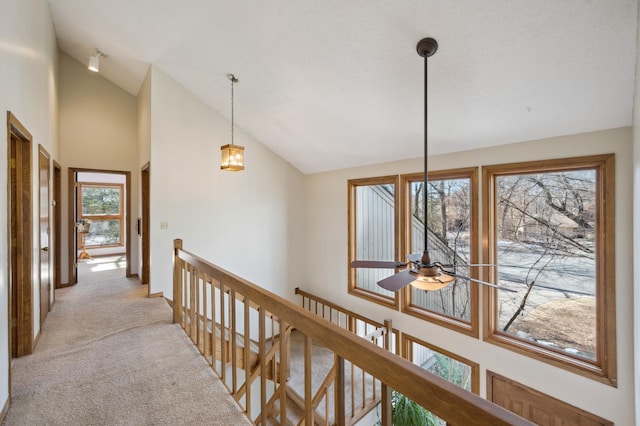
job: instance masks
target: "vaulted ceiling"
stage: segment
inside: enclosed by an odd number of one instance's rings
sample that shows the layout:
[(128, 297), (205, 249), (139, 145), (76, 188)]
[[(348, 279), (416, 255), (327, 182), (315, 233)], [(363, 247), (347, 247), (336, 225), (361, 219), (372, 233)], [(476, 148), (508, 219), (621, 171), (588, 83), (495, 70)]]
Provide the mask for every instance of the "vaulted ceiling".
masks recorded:
[(423, 100), (423, 59), (416, 54), (416, 43), (427, 35), (438, 40), (439, 50), (429, 61), (429, 154), (447, 153), (475, 148), (631, 125), (638, 15), (636, 0), (484, 0), (480, 1), (442, 0), (257, 0), (235, 1), (211, 0), (49, 0), (61, 50), (85, 64), (98, 47), (108, 56), (101, 61), (101, 75), (135, 96), (151, 63), (220, 112), (230, 118), (230, 84), (227, 73), (237, 75), (235, 123), (306, 174), (422, 156)]

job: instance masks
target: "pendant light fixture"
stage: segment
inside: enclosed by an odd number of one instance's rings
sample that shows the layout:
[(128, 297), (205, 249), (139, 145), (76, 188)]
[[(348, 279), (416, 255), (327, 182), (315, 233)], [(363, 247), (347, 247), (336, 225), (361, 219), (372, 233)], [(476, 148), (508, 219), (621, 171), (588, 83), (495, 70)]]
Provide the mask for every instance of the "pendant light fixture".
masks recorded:
[(428, 211), (428, 113), (428, 58), (434, 54), (438, 48), (438, 44), (434, 38), (425, 38), (420, 41), (417, 46), (417, 51), (420, 56), (424, 58), (424, 188), (423, 192), (424, 220), (424, 249), (422, 257), (420, 261), (421, 265), (416, 279), (410, 283), (414, 287), (424, 290), (437, 290), (446, 286), (455, 280), (454, 276), (446, 273), (439, 267), (431, 261), (428, 249), (428, 227), (427, 223)]
[(96, 49), (96, 54), (92, 56), (89, 58), (88, 69), (93, 72), (99, 72), (100, 62), (100, 57), (108, 57), (102, 53), (99, 49)]
[(231, 82), (231, 143), (221, 147), (222, 157), (221, 169), (228, 171), (239, 171), (244, 170), (244, 147), (234, 144), (234, 84), (240, 81), (232, 74), (227, 74)]

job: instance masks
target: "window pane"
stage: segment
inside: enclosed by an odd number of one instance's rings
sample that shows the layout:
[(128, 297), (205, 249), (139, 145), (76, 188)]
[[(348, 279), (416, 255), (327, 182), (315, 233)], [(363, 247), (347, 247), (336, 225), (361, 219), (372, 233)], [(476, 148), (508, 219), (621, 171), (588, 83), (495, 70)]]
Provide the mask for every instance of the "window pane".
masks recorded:
[(472, 390), (472, 370), (470, 366), (462, 362), (433, 350), (416, 342), (412, 342), (412, 349), (413, 363), (442, 378), (468, 391)]
[(121, 243), (120, 227), (120, 220), (92, 220), (90, 226), (90, 232), (86, 234), (84, 242), (86, 247), (93, 246), (99, 246), (119, 244)]
[[(405, 336), (409, 344), (410, 357), (410, 361), (433, 374), (446, 380), (468, 391), (472, 392), (473, 370), (471, 366), (461, 361), (440, 352), (432, 348)], [(396, 418), (394, 409), (394, 424), (425, 424), (442, 426), (446, 425), (446, 422), (423, 408), (417, 409), (415, 414), (419, 417), (425, 417), (417, 422), (403, 421), (402, 417)], [(393, 398), (395, 402), (400, 402), (402, 410), (402, 405), (410, 403), (410, 401), (403, 401), (404, 396), (394, 393)]]
[[(355, 238), (356, 260), (395, 260), (395, 189), (393, 184), (360, 185), (355, 188)], [(380, 269), (358, 268), (356, 272), (356, 287), (394, 298), (395, 294), (378, 286), (377, 282), (393, 274), (394, 269)]]
[(496, 179), (497, 210), (496, 215), (498, 277), (500, 285), (517, 291), (517, 293), (498, 291), (498, 327), (502, 331), (537, 344), (591, 360), (596, 358), (596, 170), (580, 170), (500, 176)]
[[(427, 194), (429, 203), (428, 222), (428, 243), (429, 253), (432, 261), (447, 264), (468, 265), (470, 261), (470, 214), (471, 210), (470, 179), (429, 180)], [(412, 287), (411, 303), (422, 308), (466, 321), (470, 321), (470, 305), (469, 284), (467, 280), (457, 279), (454, 283), (438, 291), (425, 291)], [(411, 182), (411, 253), (421, 253), (424, 249), (424, 182)], [(463, 266), (455, 269), (464, 276), (470, 276), (468, 267)]]
[(100, 187), (86, 186), (82, 185), (82, 215), (118, 215), (120, 212), (120, 188), (116, 187)]

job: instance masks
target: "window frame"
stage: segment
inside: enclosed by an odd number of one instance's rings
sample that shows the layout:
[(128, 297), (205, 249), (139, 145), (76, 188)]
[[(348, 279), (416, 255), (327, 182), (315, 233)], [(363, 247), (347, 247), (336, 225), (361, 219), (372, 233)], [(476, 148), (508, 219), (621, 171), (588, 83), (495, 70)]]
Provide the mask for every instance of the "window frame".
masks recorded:
[[(500, 331), (498, 327), (497, 308), (497, 290), (489, 287), (483, 288), (483, 319), (484, 325), (483, 336), (485, 341), (615, 387), (617, 387), (615, 292), (615, 154), (610, 154), (482, 166), (483, 222), (483, 258), (486, 263), (495, 264), (497, 259), (497, 222), (496, 178), (500, 176), (545, 172), (592, 170), (596, 171), (596, 200), (595, 204), (596, 216), (596, 292), (596, 359), (592, 362), (581, 357), (574, 357), (564, 351), (554, 350)], [(484, 272), (486, 281), (497, 282), (495, 268), (486, 267)]]
[(461, 363), (465, 364), (471, 368), (471, 392), (477, 395), (480, 393), (480, 367), (478, 363), (468, 359), (432, 344), (426, 342), (418, 338), (402, 332), (402, 357), (408, 361), (413, 363), (413, 350), (412, 343), (415, 343), (453, 359)]
[[(469, 301), (470, 313), (469, 322), (460, 319), (423, 308), (412, 304), (411, 299), (412, 290), (410, 286), (405, 287), (401, 292), (401, 311), (407, 314), (461, 333), (477, 338), (479, 337), (479, 283), (469, 282)], [(428, 182), (451, 179), (469, 179), (470, 215), (469, 231), (470, 235), (470, 248), (469, 259), (472, 264), (478, 263), (479, 254), (478, 215), (478, 167), (463, 168), (442, 170), (428, 172)], [(411, 184), (415, 182), (424, 181), (424, 173), (401, 174), (401, 212), (402, 250), (401, 255), (404, 260), (411, 251), (411, 229), (410, 225), (411, 207)], [(472, 278), (478, 278), (478, 268), (469, 271)]]
[(387, 260), (400, 261), (400, 234), (399, 221), (400, 215), (399, 211), (400, 197), (399, 175), (387, 175), (387, 176), (353, 179), (348, 180), (348, 288), (348, 294), (354, 295), (378, 304), (392, 308), (396, 310), (399, 308), (399, 292), (395, 292), (393, 297), (373, 292), (357, 286), (356, 274), (358, 268), (352, 268), (350, 265), (356, 258), (356, 192), (357, 187), (387, 184), (394, 185), (394, 259), (375, 259), (378, 260)]
[[(79, 212), (78, 219), (84, 219), (92, 221), (118, 220), (119, 224), (120, 242), (115, 244), (97, 245), (85, 245), (86, 249), (112, 248), (115, 247), (124, 247), (125, 243), (124, 226), (124, 184), (120, 183), (92, 182), (78, 182), (78, 189), (77, 193), (78, 199), (77, 203)], [(94, 214), (88, 215), (84, 215), (83, 204), (83, 198), (82, 191), (84, 187), (95, 188), (117, 188), (120, 194), (119, 199), (119, 214), (98, 215)]]

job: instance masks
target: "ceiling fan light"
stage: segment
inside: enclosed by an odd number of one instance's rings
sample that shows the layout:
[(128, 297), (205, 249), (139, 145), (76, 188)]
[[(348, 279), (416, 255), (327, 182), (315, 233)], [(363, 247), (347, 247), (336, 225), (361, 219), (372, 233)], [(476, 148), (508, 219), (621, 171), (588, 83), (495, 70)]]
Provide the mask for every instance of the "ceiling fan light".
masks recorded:
[(436, 275), (427, 275), (422, 272), (419, 275), (414, 281), (409, 284), (414, 287), (423, 290), (431, 291), (438, 290), (445, 287), (455, 281), (455, 277), (451, 275), (444, 273), (439, 273)]

